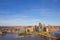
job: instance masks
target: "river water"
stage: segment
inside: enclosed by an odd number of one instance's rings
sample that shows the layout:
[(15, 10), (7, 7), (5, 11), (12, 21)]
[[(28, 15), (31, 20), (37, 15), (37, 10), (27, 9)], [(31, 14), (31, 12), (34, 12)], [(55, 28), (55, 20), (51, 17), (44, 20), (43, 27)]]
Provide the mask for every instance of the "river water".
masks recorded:
[[(15, 33), (11, 33), (13, 34), (6, 34), (2, 36), (0, 36), (0, 40), (50, 40), (50, 39), (46, 37), (42, 38), (41, 36), (36, 36), (30, 37), (32, 36), (24, 37), (16, 37), (17, 34)], [(53, 36), (58, 35), (56, 33), (54, 33), (56, 34), (52, 33)], [(60, 34), (60, 33), (59, 32), (59, 34)]]

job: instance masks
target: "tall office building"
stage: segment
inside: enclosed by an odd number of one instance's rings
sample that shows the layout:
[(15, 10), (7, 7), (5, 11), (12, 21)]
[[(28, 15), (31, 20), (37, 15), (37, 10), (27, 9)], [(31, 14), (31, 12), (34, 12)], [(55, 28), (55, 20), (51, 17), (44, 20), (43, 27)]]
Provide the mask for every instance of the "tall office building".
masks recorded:
[(42, 25), (43, 24), (39, 23), (39, 31), (42, 31)]
[(39, 22), (39, 27), (42, 28), (42, 24), (40, 23)]
[(35, 32), (39, 32), (39, 27), (35, 25)]

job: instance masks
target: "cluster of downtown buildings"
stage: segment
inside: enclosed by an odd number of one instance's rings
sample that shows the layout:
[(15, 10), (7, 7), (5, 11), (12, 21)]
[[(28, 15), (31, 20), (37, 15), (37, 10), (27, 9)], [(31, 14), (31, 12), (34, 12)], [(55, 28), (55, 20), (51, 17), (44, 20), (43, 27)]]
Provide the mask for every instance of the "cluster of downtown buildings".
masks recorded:
[(31, 26), (21, 26), (20, 28), (20, 32), (31, 32), (29, 33), (38, 32), (55, 32), (60, 31), (60, 26), (53, 26), (49, 25), (47, 26), (44, 24), (39, 23), (38, 27), (37, 25)]
[(21, 33), (24, 32), (31, 32), (29, 33), (38, 32), (53, 32), (60, 31), (60, 26), (53, 26), (49, 25), (47, 26), (44, 24), (39, 23), (38, 27), (37, 25), (31, 26), (0, 26), (0, 32), (13, 32), (17, 30), (17, 31)]

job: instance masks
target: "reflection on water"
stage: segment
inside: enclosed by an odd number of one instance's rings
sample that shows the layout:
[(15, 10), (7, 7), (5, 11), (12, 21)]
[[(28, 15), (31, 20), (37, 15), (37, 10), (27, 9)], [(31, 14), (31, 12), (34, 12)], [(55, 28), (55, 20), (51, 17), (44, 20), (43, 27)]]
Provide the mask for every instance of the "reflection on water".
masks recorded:
[(52, 35), (54, 37), (60, 37), (60, 32), (53, 32)]
[[(16, 37), (17, 33), (13, 33), (11, 34), (4, 34), (0, 36), (0, 40), (49, 40), (49, 38), (45, 37), (38, 36), (30, 37), (32, 36), (24, 37)], [(59, 36), (60, 34), (60, 33), (52, 33), (52, 36), (54, 36), (58, 34)]]
[(14, 33), (12, 34), (7, 34), (3, 36), (0, 36), (0, 40), (40, 40), (40, 37), (38, 36), (32, 37), (28, 37), (16, 38), (15, 37), (16, 34)]

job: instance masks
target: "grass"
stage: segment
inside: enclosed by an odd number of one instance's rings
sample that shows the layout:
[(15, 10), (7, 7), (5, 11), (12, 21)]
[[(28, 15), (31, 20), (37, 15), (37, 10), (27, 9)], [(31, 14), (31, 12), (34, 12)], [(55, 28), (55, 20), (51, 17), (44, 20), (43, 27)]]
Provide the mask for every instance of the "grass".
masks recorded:
[(47, 36), (47, 37), (51, 37), (52, 36), (48, 33), (50, 32), (41, 32), (39, 33), (38, 34), (38, 35)]
[(20, 33), (17, 35), (22, 36), (29, 36), (33, 34), (29, 33)]

